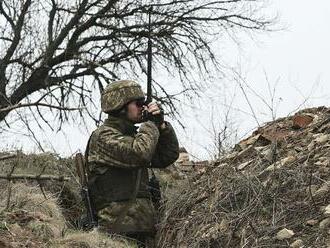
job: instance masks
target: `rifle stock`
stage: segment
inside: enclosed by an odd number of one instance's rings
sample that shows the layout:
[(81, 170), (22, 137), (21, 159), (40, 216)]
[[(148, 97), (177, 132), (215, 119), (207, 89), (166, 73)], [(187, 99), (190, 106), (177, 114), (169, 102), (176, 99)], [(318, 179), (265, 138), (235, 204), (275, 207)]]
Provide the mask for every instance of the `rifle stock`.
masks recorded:
[(83, 227), (86, 228), (93, 228), (97, 226), (97, 222), (96, 213), (90, 194), (88, 186), (88, 181), (86, 167), (86, 163), (85, 163), (83, 155), (81, 153), (77, 153), (75, 157), (75, 163), (77, 172), (80, 180), (81, 188), (81, 194), (87, 213), (87, 223), (83, 223)]

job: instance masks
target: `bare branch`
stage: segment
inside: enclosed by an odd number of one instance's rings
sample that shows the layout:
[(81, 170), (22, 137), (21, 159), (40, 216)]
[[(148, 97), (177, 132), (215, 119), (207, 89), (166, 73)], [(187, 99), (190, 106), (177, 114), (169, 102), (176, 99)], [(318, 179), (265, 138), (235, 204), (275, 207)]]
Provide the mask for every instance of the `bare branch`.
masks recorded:
[[(52, 113), (61, 123), (67, 120), (70, 110), (78, 110), (81, 116), (85, 113), (97, 122), (99, 118), (86, 107), (95, 105), (93, 91), (102, 90), (103, 86), (115, 79), (134, 77), (142, 80), (146, 72), (145, 67), (148, 30), (146, 26), (148, 7), (153, 6), (152, 13), (151, 34), (153, 45), (155, 68), (165, 69), (170, 75), (179, 76), (181, 80), (178, 91), (197, 97), (203, 86), (203, 81), (197, 79), (196, 74), (206, 78), (214, 72), (221, 72), (221, 58), (216, 56), (213, 46), (215, 40), (221, 40), (226, 32), (246, 32), (250, 34), (259, 31), (271, 30), (274, 17), (263, 17), (261, 1), (253, 0), (175, 0), (150, 4), (139, 1), (119, 0), (83, 0), (79, 1), (47, 0), (41, 7), (32, 0), (23, 0), (16, 4), (11, 0), (0, 0), (0, 11), (5, 28), (0, 27), (0, 46), (5, 48), (0, 51), (0, 121), (5, 121), (11, 111), (25, 107), (32, 112), (37, 108), (33, 115), (49, 124), (38, 108), (45, 107), (52, 109)], [(166, 82), (155, 81), (155, 97), (164, 103), (173, 116), (180, 116), (176, 107), (177, 97), (167, 93)], [(35, 101), (40, 95), (42, 99)], [(32, 101), (27, 101), (31, 97)]]
[(15, 154), (12, 154), (8, 155), (0, 157), (0, 161), (9, 159), (17, 157), (17, 155)]
[(68, 177), (61, 176), (47, 175), (42, 175), (24, 174), (12, 174), (10, 175), (0, 174), (0, 179), (15, 180), (49, 180), (64, 181), (68, 181), (72, 178)]
[(76, 108), (62, 107), (54, 105), (43, 103), (37, 102), (33, 102), (35, 103), (29, 103), (23, 104), (25, 103), (19, 103), (15, 105), (10, 106), (5, 108), (0, 109), (0, 113), (3, 112), (7, 112), (15, 109), (29, 107), (35, 106), (36, 107), (46, 107), (60, 110), (71, 111), (81, 110), (85, 108)]

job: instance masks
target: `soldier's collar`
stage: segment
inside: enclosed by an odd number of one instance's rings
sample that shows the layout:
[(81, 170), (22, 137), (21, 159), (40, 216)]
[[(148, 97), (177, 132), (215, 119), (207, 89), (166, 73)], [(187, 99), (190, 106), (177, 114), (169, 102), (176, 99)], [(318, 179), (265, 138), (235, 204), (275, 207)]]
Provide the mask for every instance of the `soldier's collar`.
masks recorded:
[(126, 134), (131, 135), (136, 133), (137, 127), (130, 121), (122, 117), (117, 117), (109, 115), (107, 119), (105, 120), (104, 125), (110, 126), (115, 128), (122, 132), (124, 134)]

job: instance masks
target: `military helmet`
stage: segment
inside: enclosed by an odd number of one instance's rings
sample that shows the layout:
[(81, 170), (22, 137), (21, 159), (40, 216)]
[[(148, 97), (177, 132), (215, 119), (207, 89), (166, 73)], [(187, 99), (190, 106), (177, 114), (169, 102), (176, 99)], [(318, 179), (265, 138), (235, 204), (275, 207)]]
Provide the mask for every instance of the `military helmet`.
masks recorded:
[(117, 111), (121, 109), (128, 103), (131, 101), (143, 98), (145, 97), (140, 85), (136, 82), (131, 80), (121, 80), (108, 84), (104, 90), (101, 95), (101, 108), (103, 112), (107, 113)]

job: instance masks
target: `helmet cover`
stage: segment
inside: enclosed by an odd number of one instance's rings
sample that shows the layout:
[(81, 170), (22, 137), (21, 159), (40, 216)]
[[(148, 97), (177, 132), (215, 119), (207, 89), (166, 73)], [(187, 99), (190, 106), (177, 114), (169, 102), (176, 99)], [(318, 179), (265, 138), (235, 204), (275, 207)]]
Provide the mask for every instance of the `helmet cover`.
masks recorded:
[(128, 103), (134, 100), (140, 99), (146, 97), (142, 90), (140, 85), (136, 82), (131, 80), (120, 80), (109, 84), (107, 86), (104, 90), (101, 95), (101, 108), (103, 112), (107, 113), (120, 110)]

